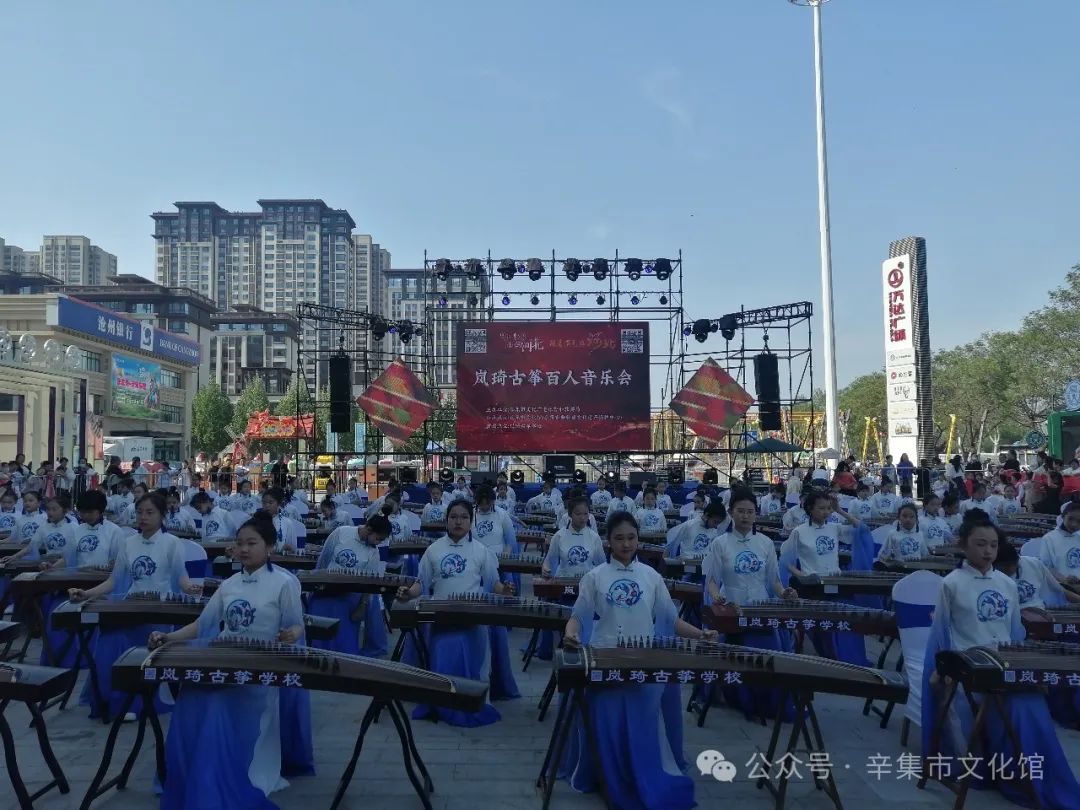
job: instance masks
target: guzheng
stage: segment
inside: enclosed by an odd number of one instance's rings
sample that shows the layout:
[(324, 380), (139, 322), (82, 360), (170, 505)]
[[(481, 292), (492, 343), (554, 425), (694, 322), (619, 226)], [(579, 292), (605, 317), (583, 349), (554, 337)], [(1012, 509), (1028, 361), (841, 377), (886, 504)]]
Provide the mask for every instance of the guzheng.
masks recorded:
[(1080, 642), (1080, 605), (1072, 604), (1062, 607), (1039, 609), (1026, 608), (1021, 610), (1022, 620), (1029, 638), (1041, 640), (1054, 640)]
[(423, 555), (432, 541), (432, 539), (415, 537), (406, 539), (391, 541), (389, 544), (389, 553), (392, 555)]
[(898, 636), (894, 612), (864, 608), (834, 602), (799, 599), (790, 600), (774, 599), (755, 602), (740, 606), (714, 604), (704, 611), (702, 618), (706, 625), (721, 633), (731, 634), (778, 629), (810, 631), (814, 630), (851, 632), (868, 635)]
[(826, 693), (899, 703), (907, 702), (908, 686), (905, 676), (897, 672), (869, 668), (823, 658), (733, 645), (675, 639), (647, 639), (627, 640), (612, 648), (588, 647), (556, 651), (556, 665), (559, 689), (627, 684), (666, 684), (671, 683), (742, 684), (775, 688), (796, 693)]
[(893, 586), (906, 575), (906, 573), (887, 571), (847, 571), (827, 575), (805, 574), (792, 574), (789, 585), (796, 589), (802, 598), (818, 599), (832, 595), (848, 597), (858, 595), (891, 596)]
[(879, 560), (874, 563), (873, 569), (906, 574), (921, 570), (925, 570), (940, 574), (944, 576), (957, 568), (959, 563), (956, 559), (940, 556), (934, 556), (926, 558), (911, 560), (891, 560), (885, 561)]
[(442, 535), (446, 533), (447, 530), (446, 521), (433, 521), (421, 524), (420, 531), (424, 533), (430, 533)]
[(498, 554), (499, 567), (500, 573), (514, 573), (539, 575), (542, 569), (543, 557), (539, 555), (515, 554)]
[(1031, 641), (1022, 643), (1001, 645), (997, 647), (981, 646), (959, 651), (941, 651), (937, 653), (936, 664), (939, 675), (953, 678), (970, 690), (983, 692), (1017, 690), (1056, 685), (1080, 686), (1080, 645), (1042, 641)]
[(141, 691), (151, 684), (164, 682), (238, 686), (257, 685), (292, 687), (340, 693), (369, 695), (386, 700), (411, 701), (470, 712), (480, 711), (485, 702), (488, 687), (485, 683), (433, 673), (399, 663), (271, 642), (219, 640), (206, 644), (191, 642), (172, 642), (152, 651), (142, 648), (131, 648), (113, 664), (113, 686), (124, 691)]
[(25, 629), (24, 625), (19, 622), (0, 621), (0, 644), (8, 644), (20, 638)]
[(78, 676), (78, 669), (65, 669), (7, 662), (0, 665), (0, 700), (5, 703), (9, 701), (30, 702), (40, 704), (65, 693), (74, 679)]
[[(273, 564), (292, 571), (314, 569), (319, 559), (319, 554), (302, 549), (295, 552), (272, 553), (269, 557), (269, 561)], [(212, 569), (215, 576), (225, 578), (240, 571), (242, 567), (240, 562), (229, 557), (222, 555), (213, 559)]]
[(527, 525), (542, 526), (554, 526), (556, 522), (556, 515), (553, 513), (533, 513), (529, 514), (518, 515), (517, 519), (521, 522)]
[(571, 616), (571, 607), (538, 600), (487, 594), (461, 594), (445, 599), (423, 597), (406, 602), (397, 601), (389, 608), (390, 622), (393, 627), (404, 630), (413, 629), (422, 624), (431, 624), (446, 628), (467, 628), (486, 625), (535, 629), (562, 630)]
[[(42, 563), (42, 559), (34, 559), (20, 558), (22, 559), (12, 561), (0, 566), (0, 576), (11, 576), (16, 577), (24, 573), (39, 571)], [(55, 557), (47, 557), (46, 560), (55, 559)]]
[(304, 591), (318, 590), (327, 595), (334, 595), (354, 593), (395, 593), (399, 587), (408, 587), (415, 583), (415, 578), (390, 574), (353, 573), (343, 569), (321, 569), (309, 571), (299, 571), (296, 575)]
[[(55, 608), (52, 615), (52, 624), (55, 629), (73, 631), (85, 626), (118, 627), (136, 627), (149, 624), (174, 625), (186, 625), (197, 619), (209, 601), (208, 597), (195, 597), (182, 594), (162, 594), (155, 592), (129, 594), (124, 597), (100, 597), (79, 603), (65, 602)], [(311, 640), (332, 640), (336, 635), (340, 620), (304, 615), (305, 632)]]
[(665, 576), (672, 577), (680, 577), (686, 574), (696, 574), (701, 573), (704, 555), (684, 555), (674, 558), (665, 557), (662, 563)]
[[(580, 577), (555, 577), (545, 579), (535, 578), (532, 583), (533, 593), (536, 598), (546, 600), (576, 599)], [(703, 601), (703, 586), (695, 583), (665, 578), (664, 581), (673, 600), (686, 603), (699, 604)]]
[(20, 574), (11, 581), (11, 593), (13, 598), (20, 599), (58, 591), (66, 591), (71, 588), (76, 588), (86, 590), (104, 582), (111, 575), (111, 566), (107, 567), (87, 567), (75, 569), (62, 568), (45, 571), (34, 571)]
[(533, 530), (522, 530), (515, 533), (517, 541), (522, 545), (526, 545), (532, 543), (538, 544), (541, 548), (545, 548), (550, 541), (552, 535), (548, 532)]

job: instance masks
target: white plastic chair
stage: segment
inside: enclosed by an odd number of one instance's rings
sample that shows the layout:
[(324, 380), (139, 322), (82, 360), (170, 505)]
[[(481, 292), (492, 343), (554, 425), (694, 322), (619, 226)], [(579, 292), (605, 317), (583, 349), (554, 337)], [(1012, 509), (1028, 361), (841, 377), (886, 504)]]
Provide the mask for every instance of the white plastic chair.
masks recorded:
[(364, 510), (356, 505), (348, 503), (339, 506), (337, 511), (344, 515), (348, 515), (351, 519), (354, 525), (360, 526), (364, 521)]
[(1023, 556), (1029, 556), (1036, 557), (1040, 556), (1044, 541), (1043, 537), (1033, 538), (1028, 540), (1020, 547), (1019, 554)]
[(911, 723), (921, 727), (923, 673), (924, 669), (924, 658), (933, 619), (932, 615), (942, 587), (943, 577), (926, 570), (913, 572), (896, 583), (892, 591), (893, 609), (896, 617), (909, 690), (901, 731), (901, 744), (906, 746)]
[(874, 544), (874, 559), (876, 560), (889, 535), (895, 528), (894, 522), (890, 522), (870, 531)]
[(411, 534), (415, 536), (419, 535), (421, 531), (421, 520), (419, 515), (410, 511), (402, 512), (405, 516), (405, 521)]
[[(181, 539), (184, 555), (185, 567), (192, 582), (202, 584), (205, 573), (208, 557), (207, 553), (201, 544), (189, 539)], [(201, 563), (200, 570), (204, 571), (203, 576), (191, 576), (191, 567), (188, 566), (189, 563)]]
[(284, 518), (290, 521), (298, 540), (306, 540), (308, 530), (304, 523), (295, 519), (288, 517)]
[(233, 509), (228, 512), (228, 516), (229, 516), (234, 536), (237, 530), (238, 531), (240, 526), (247, 522), (251, 517), (245, 510), (239, 509)]

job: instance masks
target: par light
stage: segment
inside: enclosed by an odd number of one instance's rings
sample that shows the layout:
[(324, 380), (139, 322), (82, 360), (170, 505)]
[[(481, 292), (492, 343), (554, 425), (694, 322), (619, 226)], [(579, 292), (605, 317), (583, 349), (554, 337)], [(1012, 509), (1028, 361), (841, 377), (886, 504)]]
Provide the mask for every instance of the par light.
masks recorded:
[(709, 334), (717, 331), (719, 326), (707, 319), (699, 319), (692, 324), (691, 331), (693, 335), (698, 342), (703, 343), (707, 340)]
[(470, 293), (467, 299), (468, 306), (472, 307), (476, 307), (479, 302), (478, 296), (476, 294)]
[(539, 305), (540, 301), (539, 297), (536, 294), (532, 295), (530, 299), (530, 303), (534, 306), (535, 306)]
[(527, 270), (530, 281), (540, 281), (544, 274), (544, 268), (542, 262), (536, 258), (528, 259), (527, 266)]
[(449, 260), (444, 258), (445, 259), (439, 259), (436, 263), (436, 270), (435, 274), (438, 281), (445, 282), (448, 280), (452, 265)]
[(399, 338), (403, 344), (407, 344), (418, 331), (409, 319), (399, 322)]
[(596, 301), (597, 305), (604, 305), (605, 301), (606, 301), (605, 296), (601, 295), (596, 296)]
[(635, 295), (631, 297), (630, 301), (632, 305), (637, 306), (641, 301), (640, 297), (636, 295)]
[(625, 259), (625, 267), (626, 273), (629, 279), (636, 282), (641, 278), (643, 270), (643, 264), (641, 260), (636, 258)]
[(371, 323), (371, 331), (373, 338), (377, 341), (383, 340), (388, 330), (388, 325), (384, 319), (380, 317), (375, 317)]
[(509, 296), (504, 295), (501, 301), (502, 305), (505, 306), (509, 306), (511, 302), (511, 300)]
[(659, 302), (661, 306), (666, 306), (668, 303), (668, 297), (665, 295), (661, 295), (659, 299)]
[(469, 259), (466, 265), (466, 276), (468, 280), (474, 282), (478, 281), (483, 272), (483, 265), (480, 259)]
[(568, 300), (568, 303), (572, 306), (576, 305), (578, 303), (578, 299), (576, 295), (571, 295)]
[(592, 272), (595, 280), (602, 281), (606, 279), (609, 272), (609, 265), (606, 259), (598, 258), (592, 262)]
[(684, 326), (682, 332), (683, 336), (688, 337), (693, 334), (693, 330), (691, 326)]
[(448, 298), (444, 295), (439, 298), (438, 302), (438, 306), (444, 308), (448, 305)]
[(570, 258), (565, 261), (563, 265), (564, 272), (569, 282), (576, 282), (581, 274), (581, 262), (575, 258)]
[(504, 281), (509, 281), (513, 280), (517, 270), (515, 263), (512, 259), (506, 258), (501, 261), (499, 265), (498, 272)]
[(662, 281), (666, 281), (672, 275), (672, 269), (670, 260), (663, 258), (659, 258), (654, 261), (653, 265), (657, 280)]
[(718, 327), (724, 339), (729, 341), (734, 339), (738, 327), (738, 323), (735, 315), (729, 314), (720, 319)]

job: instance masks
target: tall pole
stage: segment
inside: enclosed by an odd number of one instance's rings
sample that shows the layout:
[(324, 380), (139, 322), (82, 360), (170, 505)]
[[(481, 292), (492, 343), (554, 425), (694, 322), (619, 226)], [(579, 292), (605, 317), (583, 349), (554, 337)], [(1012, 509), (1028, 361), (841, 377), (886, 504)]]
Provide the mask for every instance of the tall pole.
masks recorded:
[(840, 450), (837, 378), (835, 355), (835, 327), (833, 307), (830, 224), (826, 146), (824, 81), (822, 42), (821, 5), (827, 0), (790, 0), (795, 4), (811, 6), (813, 16), (817, 144), (820, 250), (825, 379), (826, 442), (829, 448)]

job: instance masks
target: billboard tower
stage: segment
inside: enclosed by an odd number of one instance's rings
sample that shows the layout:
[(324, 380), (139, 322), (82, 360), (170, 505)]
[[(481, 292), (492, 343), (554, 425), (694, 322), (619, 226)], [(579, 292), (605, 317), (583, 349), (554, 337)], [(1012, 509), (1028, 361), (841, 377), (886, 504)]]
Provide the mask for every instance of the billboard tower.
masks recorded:
[(924, 238), (911, 236), (894, 241), (889, 246), (889, 259), (882, 264), (884, 317), (885, 323), (885, 360), (889, 433), (889, 451), (896, 461), (905, 452), (915, 464), (936, 462), (935, 430), (933, 419), (930, 339), (926, 265), (926, 243)]

